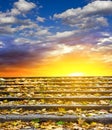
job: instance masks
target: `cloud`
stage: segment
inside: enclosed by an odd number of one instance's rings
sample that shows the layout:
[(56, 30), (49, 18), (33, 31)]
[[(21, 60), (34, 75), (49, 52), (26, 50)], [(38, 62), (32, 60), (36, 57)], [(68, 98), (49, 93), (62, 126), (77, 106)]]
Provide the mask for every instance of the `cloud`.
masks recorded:
[(17, 22), (17, 19), (15, 17), (11, 16), (9, 17), (4, 17), (0, 18), (0, 24), (13, 24)]
[(36, 5), (35, 4), (31, 2), (27, 2), (26, 0), (20, 0), (17, 2), (15, 2), (13, 7), (9, 13), (7, 13), (13, 16), (17, 16), (22, 14), (26, 14), (30, 11), (36, 7)]
[(93, 57), (90, 55), (91, 60), (99, 61), (103, 64), (102, 65), (106, 63), (108, 63), (108, 65), (112, 65), (112, 45), (110, 44), (102, 45), (104, 44), (99, 44), (95, 46), (92, 46), (90, 49), (89, 55), (90, 54), (97, 54), (100, 56), (94, 57)]
[(101, 38), (99, 39), (97, 44), (100, 45), (105, 45), (112, 44), (112, 36), (104, 38)]
[(46, 21), (45, 20), (45, 18), (38, 16), (37, 19), (37, 21), (42, 22)]
[(67, 45), (63, 43), (61, 44), (57, 43), (59, 44), (54, 45), (56, 46), (56, 50), (51, 50), (53, 51), (49, 52), (49, 55), (54, 56), (59, 56), (62, 57), (60, 56), (68, 54), (71, 53), (69, 54), (76, 53), (76, 54), (79, 53), (81, 50), (82, 52), (85, 48), (85, 46), (83, 45), (77, 44), (73, 46), (68, 45), (70, 44)]
[(17, 32), (17, 29), (13, 27), (9, 26), (11, 25), (8, 25), (4, 26), (0, 26), (0, 34), (14, 34), (12, 33)]
[(35, 44), (37, 42), (26, 38), (18, 38), (14, 40), (15, 45), (19, 45), (28, 44)]
[(58, 32), (54, 35), (48, 37), (51, 38), (56, 38), (54, 39), (59, 38), (66, 38), (74, 35), (75, 33), (75, 31), (66, 31), (62, 32)]
[(0, 42), (0, 48), (3, 48), (4, 46), (4, 44), (1, 40)]
[(0, 22), (0, 34), (11, 34), (16, 33), (22, 31), (24, 31), (25, 29), (29, 29), (36, 28), (34, 29), (38, 28), (38, 25), (34, 23), (27, 19), (24, 20), (18, 19), (14, 17), (5, 17), (1, 19)]
[(21, 12), (16, 8), (12, 8), (10, 13), (12, 16), (16, 16), (21, 14)]
[[(25, 45), (34, 47), (32, 46), (35, 45), (33, 46), (37, 45), (39, 46), (39, 44), (42, 46), (43, 46), (42, 43), (42, 41), (38, 40), (34, 40), (22, 37), (21, 37), (14, 39), (14, 45), (18, 45), (16, 46), (21, 45)], [(41, 43), (42, 44), (40, 44), (40, 43)]]
[(49, 29), (38, 29), (36, 33), (38, 36), (49, 35), (51, 33), (47, 30)]
[[(20, 0), (17, 2), (14, 3), (14, 7), (15, 7), (15, 9), (17, 9), (17, 10), (15, 10), (17, 15), (18, 14), (18, 11), (22, 12), (22, 13), (26, 13), (31, 10), (37, 6), (34, 3), (31, 2), (28, 2), (26, 0)], [(11, 12), (14, 13), (14, 10)], [(17, 10), (18, 10), (18, 11)]]
[(5, 42), (5, 47), (3, 48), (1, 48), (0, 53), (0, 66), (27, 66), (25, 65), (29, 66), (32, 65), (37, 66), (35, 65), (42, 64), (44, 62), (44, 58), (46, 61), (47, 53), (52, 50), (53, 50), (53, 46), (49, 45), (43, 46), (43, 44), (38, 44), (38, 41), (34, 40), (36, 41), (32, 41), (29, 39), (22, 38), (18, 38), (13, 40), (8, 41), (8, 43)]
[[(25, 1), (26, 0), (20, 0), (17, 2), (15, 2), (13, 8), (12, 8), (10, 12), (10, 10), (5, 12), (0, 12), (0, 18), (1, 16), (0, 23), (0, 34), (7, 34), (5, 35), (10, 34), (17, 33), (21, 36), (28, 37), (28, 36), (30, 37), (32, 36), (36, 38), (38, 35), (38, 40), (39, 38), (42, 39), (44, 35), (44, 37), (45, 37), (49, 35), (50, 35), (49, 29), (46, 27), (40, 26), (38, 25), (36, 19), (35, 21), (30, 18), (29, 16), (28, 18), (26, 12), (27, 13), (32, 10), (32, 9), (36, 7), (36, 5), (34, 3)], [(44, 18), (37, 16), (37, 20), (41, 22), (44, 22), (45, 18)], [(25, 12), (25, 15), (22, 14), (24, 14)]]
[[(23, 65), (23, 66), (27, 64), (28, 62), (31, 66), (31, 64), (41, 64), (36, 62), (38, 61), (43, 61), (46, 56), (46, 53), (54, 48), (52, 47), (54, 46), (47, 45), (46, 40), (46, 36), (50, 35), (49, 28), (41, 26), (38, 25), (36, 20), (33, 19), (33, 21), (29, 16), (28, 18), (27, 13), (37, 6), (34, 3), (23, 0), (19, 0), (18, 2), (15, 2), (13, 8), (9, 10), (6, 10), (6, 12), (0, 12), (0, 18), (1, 16), (0, 23), (0, 47), (0, 66), (12, 66), (19, 65), (17, 66)], [(44, 20), (46, 20), (41, 17), (40, 16), (41, 23), (43, 19)]]
[(108, 63), (112, 65), (112, 55), (104, 55), (101, 60), (105, 62), (106, 63)]
[(70, 17), (70, 16), (73, 17), (78, 17), (79, 14), (79, 18), (82, 17), (83, 19), (84, 16), (93, 15), (99, 15), (100, 14), (105, 15), (103, 14), (108, 15), (112, 13), (112, 1), (96, 1), (91, 3), (90, 3), (82, 8), (73, 9), (72, 7), (72, 9), (68, 9), (68, 10), (60, 14), (56, 14), (55, 13), (54, 18), (65, 18), (63, 19)]
[(96, 1), (94, 2), (89, 4), (82, 9), (83, 13), (82, 11), (83, 15), (87, 16), (88, 15), (101, 15), (99, 14), (104, 15), (108, 15), (112, 13), (112, 1)]
[(74, 49), (74, 48), (68, 45), (62, 44), (57, 44), (56, 46), (56, 50), (51, 50), (53, 51), (49, 52), (49, 55), (54, 56), (59, 56), (60, 54), (60, 56), (64, 54), (71, 53)]
[(66, 24), (70, 26), (76, 26), (78, 28), (85, 29), (90, 28), (94, 29), (95, 27), (95, 29), (103, 26), (108, 26), (108, 22), (106, 18), (103, 16), (107, 15), (111, 15), (112, 13), (112, 1), (95, 1), (91, 3), (90, 3), (82, 8), (70, 9), (69, 9), (62, 13), (58, 14), (54, 14), (54, 19), (60, 19), (62, 20), (64, 24)]
[[(36, 7), (36, 5), (34, 3), (25, 1), (26, 0), (20, 0), (17, 2), (15, 2), (13, 8), (9, 10), (6, 10), (6, 12), (0, 12), (0, 34), (7, 34), (20, 33), (20, 31), (22, 31), (26, 29), (38, 28), (38, 25), (34, 22), (32, 22), (32, 20), (27, 18), (26, 13), (27, 13), (32, 10), (32, 9)], [(23, 15), (24, 13), (25, 15), (25, 16)]]

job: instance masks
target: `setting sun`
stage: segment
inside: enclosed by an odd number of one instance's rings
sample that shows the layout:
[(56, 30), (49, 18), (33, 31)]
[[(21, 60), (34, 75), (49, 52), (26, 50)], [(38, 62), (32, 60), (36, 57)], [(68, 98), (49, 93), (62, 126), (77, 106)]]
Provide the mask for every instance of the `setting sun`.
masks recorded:
[(69, 76), (84, 76), (84, 73), (80, 72), (75, 72), (68, 75)]

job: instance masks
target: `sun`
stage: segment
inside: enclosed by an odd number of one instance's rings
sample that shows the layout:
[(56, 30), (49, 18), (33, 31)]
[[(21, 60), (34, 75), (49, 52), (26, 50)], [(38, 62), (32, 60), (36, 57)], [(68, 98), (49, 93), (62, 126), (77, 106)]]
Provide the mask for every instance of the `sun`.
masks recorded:
[(75, 72), (68, 75), (69, 76), (82, 76), (86, 75), (82, 72)]

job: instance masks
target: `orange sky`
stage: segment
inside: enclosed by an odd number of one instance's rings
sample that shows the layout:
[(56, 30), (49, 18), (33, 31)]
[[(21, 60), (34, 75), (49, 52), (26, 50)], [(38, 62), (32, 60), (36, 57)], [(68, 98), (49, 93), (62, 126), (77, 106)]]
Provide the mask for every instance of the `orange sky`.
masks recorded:
[[(56, 54), (50, 57), (50, 56), (47, 57), (44, 62), (40, 62), (39, 64), (37, 60), (37, 65), (26, 64), (19, 66), (7, 67), (0, 72), (0, 76), (2, 77), (4, 76), (6, 77), (13, 76), (11, 77), (16, 76), (108, 76), (112, 75), (112, 69), (111, 64), (107, 62), (107, 63), (101, 60), (100, 62), (99, 58), (100, 60), (102, 56), (101, 54), (93, 53), (93, 54), (91, 53), (85, 54), (85, 50), (80, 53), (78, 50), (78, 52), (74, 52), (74, 51), (69, 53), (61, 54)], [(86, 49), (86, 53), (87, 53), (87, 47)]]

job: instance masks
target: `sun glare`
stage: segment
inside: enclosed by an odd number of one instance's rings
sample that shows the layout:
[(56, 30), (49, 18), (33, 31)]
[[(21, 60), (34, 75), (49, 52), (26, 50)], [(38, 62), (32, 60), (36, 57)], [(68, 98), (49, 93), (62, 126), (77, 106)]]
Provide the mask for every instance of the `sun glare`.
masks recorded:
[(80, 72), (75, 72), (68, 75), (69, 76), (84, 76), (84, 73)]

